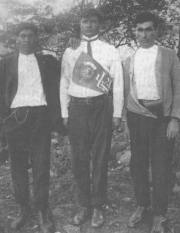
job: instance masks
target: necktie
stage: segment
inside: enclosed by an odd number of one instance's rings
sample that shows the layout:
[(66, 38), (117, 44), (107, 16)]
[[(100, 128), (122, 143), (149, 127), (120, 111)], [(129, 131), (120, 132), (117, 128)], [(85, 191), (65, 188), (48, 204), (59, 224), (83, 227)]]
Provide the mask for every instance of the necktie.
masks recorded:
[(91, 41), (87, 41), (87, 54), (92, 57), (92, 52)]
[(82, 37), (82, 41), (86, 41), (87, 43), (87, 54), (92, 57), (93, 57), (92, 50), (91, 42), (94, 41), (96, 41), (98, 39), (98, 35), (92, 38), (86, 38)]

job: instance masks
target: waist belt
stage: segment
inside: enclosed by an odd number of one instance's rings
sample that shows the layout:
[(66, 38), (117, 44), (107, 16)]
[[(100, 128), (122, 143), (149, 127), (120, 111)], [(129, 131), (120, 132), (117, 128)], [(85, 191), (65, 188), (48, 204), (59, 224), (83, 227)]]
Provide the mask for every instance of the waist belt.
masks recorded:
[(93, 97), (84, 97), (86, 98), (80, 97), (75, 97), (71, 96), (71, 102), (78, 103), (78, 102), (80, 103), (84, 103), (91, 104), (96, 102), (100, 100), (104, 100), (107, 95), (103, 94), (104, 95), (101, 95)]

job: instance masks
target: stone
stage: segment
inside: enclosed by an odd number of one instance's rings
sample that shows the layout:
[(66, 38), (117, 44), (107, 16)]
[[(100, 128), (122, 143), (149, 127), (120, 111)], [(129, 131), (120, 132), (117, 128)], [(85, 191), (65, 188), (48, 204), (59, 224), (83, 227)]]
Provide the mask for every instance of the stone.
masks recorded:
[(173, 193), (177, 193), (180, 194), (180, 186), (177, 184), (176, 183), (173, 189)]
[(81, 233), (80, 230), (80, 228), (72, 225), (67, 225), (63, 227), (66, 231), (68, 233)]
[(119, 165), (122, 165), (124, 167), (129, 166), (130, 161), (131, 157), (131, 152), (128, 150), (126, 151), (122, 154), (123, 153), (119, 152), (116, 154), (116, 158)]

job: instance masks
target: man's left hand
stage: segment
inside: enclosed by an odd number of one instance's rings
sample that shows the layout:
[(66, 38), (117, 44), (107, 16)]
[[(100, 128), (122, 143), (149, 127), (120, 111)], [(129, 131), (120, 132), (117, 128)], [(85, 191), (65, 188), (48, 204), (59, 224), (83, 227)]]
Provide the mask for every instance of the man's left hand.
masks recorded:
[(167, 137), (169, 140), (172, 139), (176, 137), (179, 131), (179, 124), (178, 120), (173, 118), (173, 120), (172, 118), (168, 125), (167, 130)]
[(113, 129), (116, 130), (120, 127), (121, 119), (122, 118), (114, 117), (113, 118)]

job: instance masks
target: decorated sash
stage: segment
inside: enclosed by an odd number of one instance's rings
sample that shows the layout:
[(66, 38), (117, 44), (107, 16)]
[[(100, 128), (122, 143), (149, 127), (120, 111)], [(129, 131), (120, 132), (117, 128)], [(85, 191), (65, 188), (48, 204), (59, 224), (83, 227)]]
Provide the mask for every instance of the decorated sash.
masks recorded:
[(112, 83), (112, 79), (107, 71), (95, 60), (87, 54), (83, 52), (82, 52), (76, 62), (73, 72), (72, 81), (78, 85), (82, 86), (107, 94), (109, 91), (111, 87)]

